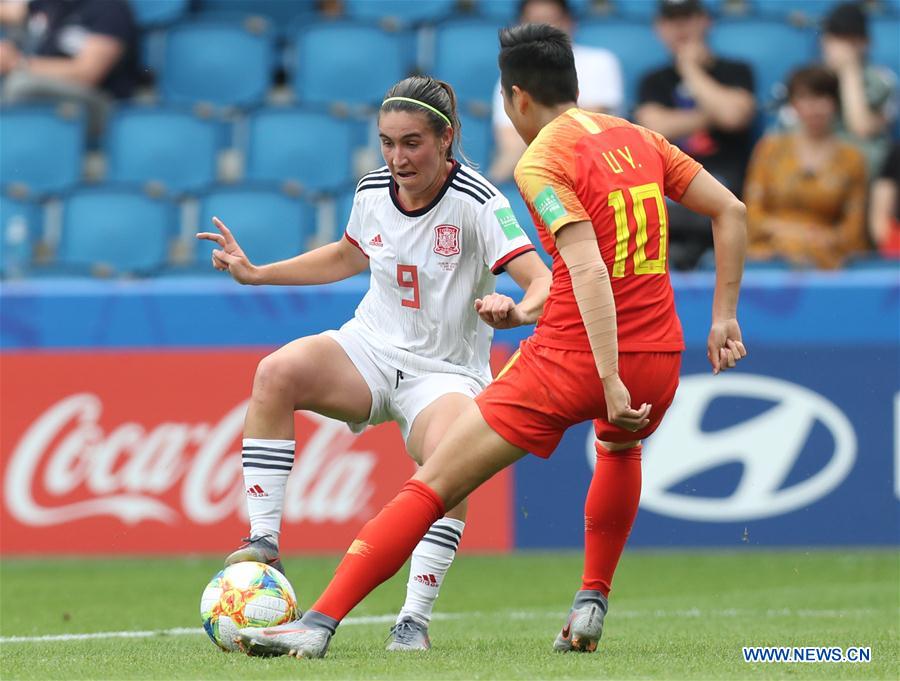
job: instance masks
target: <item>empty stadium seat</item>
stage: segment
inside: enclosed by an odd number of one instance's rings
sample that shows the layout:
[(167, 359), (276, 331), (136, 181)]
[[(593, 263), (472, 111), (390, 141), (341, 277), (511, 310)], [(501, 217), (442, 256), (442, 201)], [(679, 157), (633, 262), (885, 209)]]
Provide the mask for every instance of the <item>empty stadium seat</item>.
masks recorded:
[(254, 181), (298, 183), (303, 189), (314, 191), (334, 190), (351, 181), (351, 165), (353, 150), (353, 133), (348, 123), (320, 113), (293, 109), (268, 109), (253, 115), (249, 122), (249, 146), (247, 150), (246, 177)]
[(298, 31), (291, 61), (292, 83), (297, 99), (306, 104), (329, 104), (338, 102), (350, 105), (372, 105), (380, 103), (386, 91), (410, 72), (414, 43), (410, 35), (385, 31), (375, 26), (346, 22), (314, 24)]
[(349, 221), (355, 194), (355, 187), (344, 191), (335, 198), (335, 231), (334, 238), (337, 239), (342, 237)]
[(493, 143), (493, 133), (490, 118), (471, 116), (460, 112), (462, 149), (469, 160), (476, 164), (476, 169), (482, 174), (486, 174), (490, 165)]
[(870, 21), (870, 51), (869, 58), (871, 63), (892, 69), (895, 75), (900, 75), (900, 25), (900, 21), (896, 18), (878, 18)]
[[(485, 16), (498, 19), (505, 23), (514, 23), (518, 18), (518, 8), (521, 0), (478, 0), (476, 6), (479, 13)], [(568, 4), (573, 15), (577, 17), (587, 14), (590, 8), (592, 0), (569, 0)], [(655, 7), (655, 3), (651, 3), (651, 6)], [(646, 2), (646, 0), (638, 0), (642, 2)]]
[[(200, 212), (200, 231), (216, 231), (211, 222), (213, 216), (222, 220), (231, 231), (251, 262), (259, 265), (293, 257), (303, 252), (308, 237), (312, 230), (314, 219), (312, 208), (305, 202), (288, 196), (274, 189), (250, 187), (237, 187), (216, 190), (204, 196), (201, 201)], [(197, 242), (195, 262), (202, 267), (210, 266), (211, 252), (217, 246), (210, 241)]]
[(117, 112), (110, 123), (106, 138), (108, 165), (107, 179), (124, 183), (152, 183), (160, 185), (166, 192), (177, 193), (195, 191), (206, 188), (216, 181), (218, 154), (224, 143), (224, 129), (219, 121), (204, 119), (185, 111), (160, 109), (128, 108)]
[(86, 273), (100, 268), (111, 273), (128, 273), (141, 274), (152, 273), (164, 265), (168, 256), (169, 240), (177, 228), (177, 212), (173, 203), (152, 197), (134, 190), (105, 187), (78, 190), (66, 198), (63, 207), (62, 232), (57, 257), (57, 264), (72, 272)]
[(200, 17), (219, 17), (229, 14), (233, 16), (238, 15), (256, 15), (264, 17), (270, 20), (276, 28), (289, 26), (301, 21), (314, 20), (317, 14), (316, 0), (196, 0), (195, 5)]
[(164, 65), (160, 81), (160, 91), (164, 100), (171, 103), (192, 103), (203, 102), (218, 106), (253, 106), (262, 102), (269, 88), (274, 67), (274, 38), (271, 32), (255, 22), (230, 22), (222, 20), (194, 21), (172, 27), (167, 34)]
[(128, 0), (136, 22), (140, 27), (145, 28), (173, 23), (185, 15), (188, 9), (189, 0)]
[(42, 210), (39, 205), (14, 199), (0, 195), (0, 276), (16, 276), (24, 273), (29, 267), (35, 242), (41, 232)]
[(748, 0), (754, 13), (762, 16), (784, 20), (790, 18), (808, 22), (819, 19), (827, 14), (832, 7), (837, 4), (837, 0)]
[(575, 42), (588, 46), (604, 48), (614, 53), (619, 59), (625, 85), (626, 108), (630, 109), (635, 104), (640, 80), (645, 73), (670, 63), (671, 59), (667, 51), (657, 38), (651, 25), (646, 23), (614, 20), (604, 20), (582, 23), (575, 36)]
[(538, 232), (530, 213), (515, 183), (513, 182), (507, 182), (498, 186), (499, 190), (507, 199), (520, 225), (526, 233), (536, 249), (538, 254), (549, 268), (552, 263), (552, 259), (542, 247)]
[(0, 109), (0, 182), (4, 191), (33, 195), (38, 195), (59, 192), (74, 186), (81, 177), (85, 140), (85, 127), (83, 118), (77, 109), (65, 106), (55, 107), (38, 107), (25, 106)]
[(445, 18), (452, 13), (456, 5), (456, 0), (378, 0), (374, 2), (370, 0), (344, 0), (345, 14), (351, 18), (370, 22), (386, 20), (400, 26), (407, 26), (425, 22), (435, 22)]
[(719, 56), (749, 63), (753, 67), (758, 103), (763, 105), (782, 94), (777, 91), (776, 85), (783, 82), (792, 70), (815, 60), (817, 55), (817, 45), (813, 32), (799, 29), (778, 21), (752, 20), (717, 22), (710, 32), (710, 47)]
[(438, 26), (435, 32), (435, 55), (431, 75), (451, 83), (455, 90), (458, 98), (461, 102), (477, 102), (489, 108), (493, 94), (493, 90), (499, 77), (497, 58), (499, 48), (497, 23), (488, 21), (465, 20), (449, 22)]

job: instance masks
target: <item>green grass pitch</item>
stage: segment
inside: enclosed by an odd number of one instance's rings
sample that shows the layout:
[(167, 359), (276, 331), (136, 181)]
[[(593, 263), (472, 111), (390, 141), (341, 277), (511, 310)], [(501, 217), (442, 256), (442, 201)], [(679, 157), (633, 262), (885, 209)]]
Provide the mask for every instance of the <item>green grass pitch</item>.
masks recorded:
[[(600, 648), (593, 655), (553, 654), (550, 644), (562, 624), (574, 589), (578, 587), (581, 564), (579, 553), (521, 553), (502, 557), (460, 556), (448, 576), (431, 629), (433, 648), (429, 653), (389, 654), (383, 648), (389, 622), (366, 623), (357, 619), (392, 615), (403, 601), (406, 570), (372, 594), (340, 628), (326, 660), (260, 659), (219, 652), (202, 633), (160, 633), (143, 637), (52, 641), (16, 640), (12, 637), (200, 628), (198, 606), (201, 590), (218, 568), (221, 559), (4, 560), (0, 565), (0, 678), (9, 679), (573, 679), (642, 678), (647, 679), (900, 678), (900, 558), (896, 550), (861, 551), (749, 550), (734, 552), (627, 552), (621, 563)], [(871, 664), (830, 663), (744, 664), (740, 648), (747, 645), (872, 646)], [(329, 578), (338, 557), (288, 557), (285, 565), (302, 605), (307, 606)]]

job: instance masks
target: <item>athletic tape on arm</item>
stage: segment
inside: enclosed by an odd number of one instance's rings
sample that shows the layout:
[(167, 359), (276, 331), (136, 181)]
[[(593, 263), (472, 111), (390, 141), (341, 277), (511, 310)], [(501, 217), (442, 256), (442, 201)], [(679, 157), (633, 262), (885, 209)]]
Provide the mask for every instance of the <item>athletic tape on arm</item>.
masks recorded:
[(593, 240), (581, 240), (562, 246), (559, 250), (560, 254), (567, 266), (571, 278), (574, 295), (585, 326), (600, 377), (605, 378), (618, 372), (618, 353), (616, 311), (608, 270), (599, 253), (597, 242)]

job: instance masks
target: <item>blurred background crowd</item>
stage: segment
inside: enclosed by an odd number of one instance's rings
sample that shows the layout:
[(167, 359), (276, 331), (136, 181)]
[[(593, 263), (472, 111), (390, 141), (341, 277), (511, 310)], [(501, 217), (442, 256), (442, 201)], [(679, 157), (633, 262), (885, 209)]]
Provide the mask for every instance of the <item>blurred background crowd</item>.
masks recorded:
[[(465, 157), (507, 195), (524, 226), (535, 232), (511, 177), (524, 146), (503, 112), (496, 65), (498, 27), (517, 22), (552, 23), (573, 35), (582, 108), (620, 115), (661, 133), (703, 164), (747, 203), (750, 267), (789, 268), (895, 267), (900, 257), (900, 165), (897, 73), (900, 68), (900, 0), (839, 3), (829, 0), (87, 0), (0, 0), (0, 272), (5, 278), (54, 275), (135, 276), (194, 274), (209, 271), (209, 247), (194, 242), (193, 234), (217, 214), (233, 228), (251, 259), (261, 262), (285, 258), (340, 236), (351, 206), (356, 178), (381, 165), (374, 114), (388, 86), (414, 72), (424, 72), (452, 83), (460, 101)], [(709, 222), (670, 203), (670, 265), (678, 271), (713, 267)]]

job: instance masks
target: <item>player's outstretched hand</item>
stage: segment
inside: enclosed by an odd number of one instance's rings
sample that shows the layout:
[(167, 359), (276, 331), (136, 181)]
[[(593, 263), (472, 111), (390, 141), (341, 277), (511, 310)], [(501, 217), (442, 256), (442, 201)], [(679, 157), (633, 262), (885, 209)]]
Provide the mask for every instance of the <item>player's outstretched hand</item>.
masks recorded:
[(720, 321), (714, 321), (709, 332), (707, 353), (714, 375), (735, 367), (737, 362), (747, 355), (747, 351), (742, 341), (741, 329), (736, 319), (728, 319)]
[(607, 420), (614, 425), (632, 432), (638, 431), (649, 425), (649, 416), (652, 406), (644, 402), (639, 409), (632, 409), (631, 404), (631, 395), (617, 373), (603, 379), (603, 384), (607, 410)]
[(248, 259), (227, 227), (216, 216), (212, 220), (219, 233), (204, 232), (196, 234), (196, 238), (215, 242), (220, 248), (212, 251), (212, 266), (219, 271), (228, 271), (237, 282), (243, 284), (255, 283), (257, 269)]
[(528, 324), (527, 320), (512, 298), (501, 294), (493, 293), (481, 299), (476, 299), (474, 305), (476, 311), (484, 322), (495, 329), (506, 329)]

